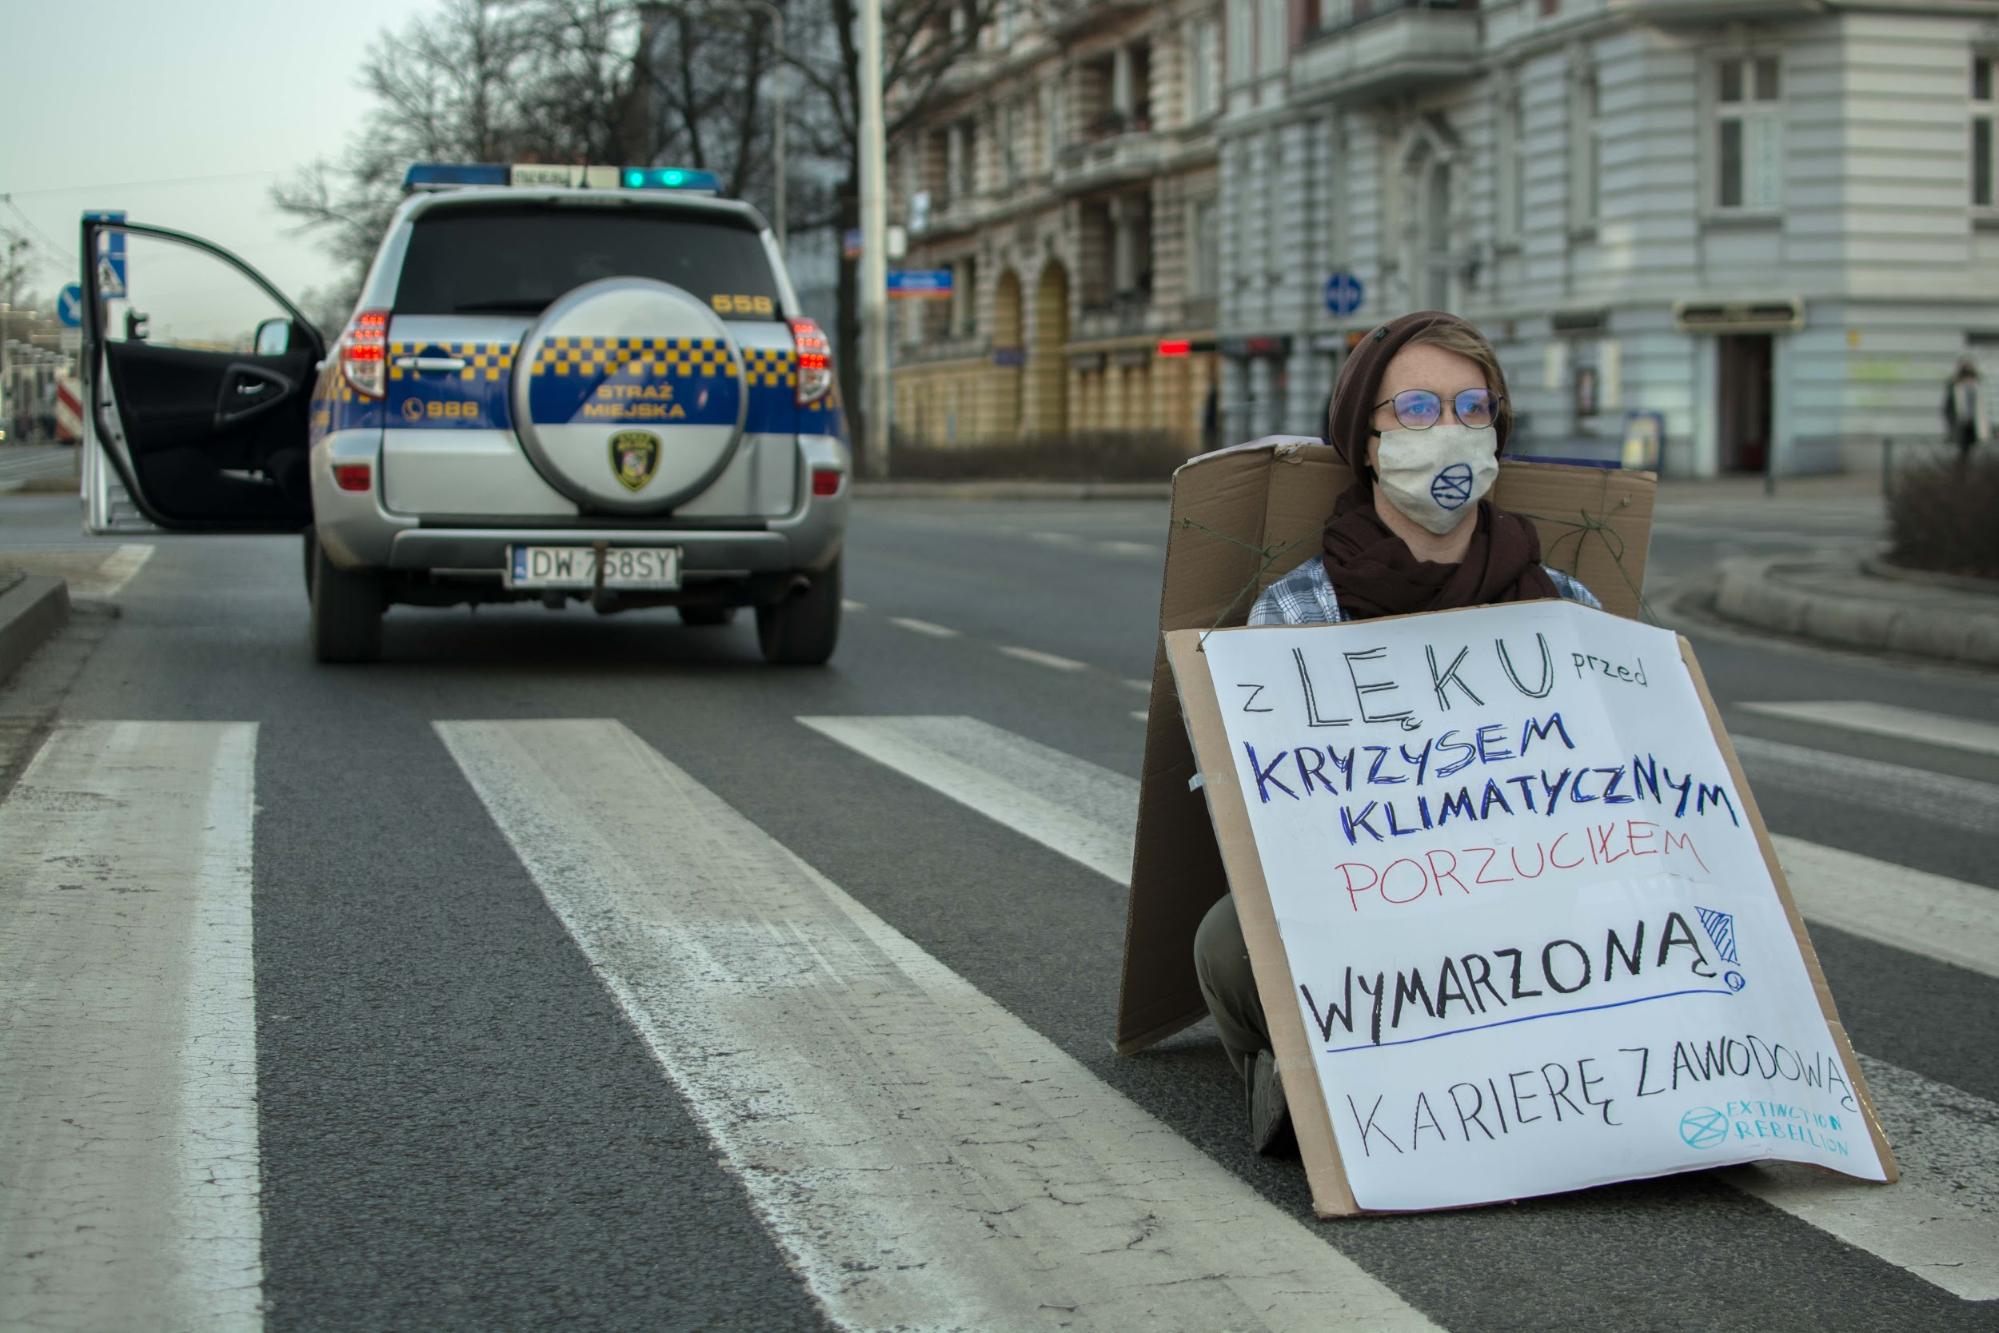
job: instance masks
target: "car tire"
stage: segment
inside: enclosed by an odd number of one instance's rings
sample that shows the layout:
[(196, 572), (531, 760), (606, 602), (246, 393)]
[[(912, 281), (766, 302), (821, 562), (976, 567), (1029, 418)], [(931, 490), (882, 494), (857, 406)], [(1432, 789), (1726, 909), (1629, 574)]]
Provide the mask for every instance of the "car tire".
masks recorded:
[(837, 642), (842, 605), (841, 566), (837, 558), (827, 569), (811, 576), (809, 586), (780, 602), (757, 607), (759, 645), (764, 658), (772, 664), (817, 666), (830, 659)]
[(315, 542), (312, 549), (311, 610), (311, 643), (317, 662), (368, 662), (379, 658), (385, 602), (382, 578), (377, 575), (341, 569), (330, 562), (323, 549)]
[(731, 606), (684, 606), (677, 608), (681, 621), (688, 626), (703, 627), (726, 626), (734, 620), (738, 608)]

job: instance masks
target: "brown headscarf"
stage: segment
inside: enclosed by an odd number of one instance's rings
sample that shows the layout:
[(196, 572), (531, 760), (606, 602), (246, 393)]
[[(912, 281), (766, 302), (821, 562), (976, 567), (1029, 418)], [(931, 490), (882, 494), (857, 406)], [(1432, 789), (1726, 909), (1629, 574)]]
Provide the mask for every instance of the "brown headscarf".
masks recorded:
[[(1365, 463), (1373, 413), (1383, 373), (1392, 357), (1418, 333), (1439, 324), (1465, 324), (1456, 316), (1438, 310), (1408, 314), (1375, 329), (1353, 350), (1337, 382), (1329, 414), (1330, 440), (1355, 469), (1356, 481), (1340, 498), (1322, 536), (1323, 558), (1343, 612), (1354, 619), (1559, 596), (1541, 561), (1539, 535), (1530, 522), (1480, 501), (1468, 552), (1460, 563), (1452, 565), (1417, 560), (1405, 542), (1385, 525), (1374, 508), (1371, 474)], [(1503, 453), (1511, 422), (1503, 416), (1496, 426), (1496, 447)]]

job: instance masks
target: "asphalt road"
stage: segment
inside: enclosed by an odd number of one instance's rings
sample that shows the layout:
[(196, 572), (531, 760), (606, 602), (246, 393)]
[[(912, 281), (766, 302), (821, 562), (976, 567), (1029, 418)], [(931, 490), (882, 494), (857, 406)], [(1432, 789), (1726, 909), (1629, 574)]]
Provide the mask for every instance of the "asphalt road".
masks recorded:
[[(0, 821), (48, 811), (56, 757), (19, 776), (34, 747), (68, 738), (79, 771), (120, 746), (165, 746), (157, 788), (214, 781), (227, 763), (173, 770), (198, 745), (241, 743), (244, 1014), (254, 1013), (255, 1184), (231, 1252), (261, 1275), (219, 1324), (275, 1327), (812, 1327), (843, 1321), (932, 1327), (1216, 1326), (1211, 1288), (1255, 1291), (1256, 1255), (1318, 1254), (1325, 1325), (1421, 1320), (1454, 1329), (1999, 1327), (1999, 1249), (1926, 1263), (1917, 1222), (1863, 1200), (1844, 1215), (1775, 1178), (1701, 1172), (1464, 1212), (1313, 1222), (1297, 1161), (1254, 1157), (1246, 1145), (1241, 1092), (1205, 1023), (1133, 1059), (1109, 1048), (1125, 922), (1123, 885), (801, 719), (966, 718), (931, 738), (976, 778), (982, 764), (1062, 767), (1079, 818), (1116, 808), (1139, 771), (1166, 521), (1165, 504), (880, 501), (859, 505), (846, 562), (850, 605), (835, 663), (821, 672), (766, 669), (749, 625), (682, 628), (671, 614), (396, 609), (387, 620), (386, 661), (359, 670), (314, 667), (306, 643), (297, 542), (265, 539), (168, 539), (0, 695), (16, 746)], [(1910, 893), (1947, 892), (1986, 941), (1999, 912), (1999, 680), (1758, 639), (1686, 621), (1774, 834), (1854, 856)], [(839, 1205), (857, 1154), (907, 1152), (893, 1166), (1000, 1153), (999, 1179), (1033, 1180), (1039, 1131), (963, 1133), (920, 1114), (862, 1128), (815, 1120), (814, 1081), (852, 1072), (859, 1106), (900, 1107), (909, 1057), (977, 1030), (991, 1061), (1031, 1067), (1091, 1109), (1082, 1119), (1161, 1139), (1120, 1187), (1199, 1251), (1151, 1255), (1187, 1283), (1185, 1305), (1158, 1273), (1094, 1290), (1089, 1241), (1062, 1230), (1045, 1251), (1049, 1300), (990, 1279), (976, 1244), (947, 1246), (922, 1274), (832, 1266), (849, 1240), (880, 1232)], [(1914, 1198), (1950, 1200), (1940, 1227), (1976, 1247), (1999, 1233), (1999, 980), (1851, 922), (1812, 927), (1853, 1043), (1866, 1061)], [(1663, 504), (1651, 556), (1655, 590), (1692, 591), (1718, 554), (1836, 546), (1874, 536), (1868, 501)], [(108, 1326), (102, 1292), (72, 1298), (32, 1281), (39, 1258), (0, 1227), (0, 1307), (54, 1326)], [(67, 497), (0, 496), (0, 552), (82, 547)], [(645, 875), (683, 862), (709, 868), (643, 929), (621, 929), (602, 909)], [(1755, 703), (1863, 703), (1940, 720), (1897, 737), (1858, 730), (1838, 712), (1783, 716)], [(215, 800), (178, 822), (163, 814), (156, 852), (230, 828)], [(905, 1026), (877, 1001), (908, 976), (936, 1027)], [(1021, 1218), (1089, 1212), (1052, 1175)], [(730, 970), (770, 956), (796, 960), (748, 995)], [(1033, 1230), (999, 1197), (979, 1224), (994, 1236)], [(254, 724), (254, 730), (91, 729), (93, 722)], [(1197, 1217), (1201, 1198), (1243, 1196), (1226, 1218)], [(1107, 1246), (1144, 1253), (1151, 1226)], [(587, 823), (589, 844), (565, 841), (564, 823)], [(914, 1307), (878, 1295), (914, 1282)]]

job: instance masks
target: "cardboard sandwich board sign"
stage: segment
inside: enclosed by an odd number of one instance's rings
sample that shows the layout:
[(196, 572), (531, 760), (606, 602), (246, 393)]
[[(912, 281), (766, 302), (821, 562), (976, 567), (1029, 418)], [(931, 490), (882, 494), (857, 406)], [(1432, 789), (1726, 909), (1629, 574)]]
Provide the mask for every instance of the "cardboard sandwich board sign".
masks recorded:
[[(1271, 437), (1193, 458), (1175, 471), (1160, 613), (1161, 635), (1176, 629), (1241, 625), (1261, 590), (1319, 550), (1321, 528), (1353, 476), (1336, 451), (1314, 438)], [(1188, 788), (1196, 770), (1161, 639), (1152, 680), (1115, 1040), (1121, 1054), (1139, 1051), (1206, 1016), (1192, 966), (1192, 941), (1204, 914), (1228, 886), (1202, 797)], [(1544, 562), (1578, 576), (1610, 612), (1638, 616), (1656, 481), (1650, 474), (1536, 463), (1503, 462), (1492, 497), (1502, 508), (1531, 517), (1541, 536)]]
[(1567, 602), (1537, 601), (1333, 625), (1169, 632), (1166, 643), (1227, 876), (1236, 900), (1318, 1211), (1325, 1216), (1472, 1205), (1733, 1163), (1789, 1159), (1874, 1181), (1893, 1181), (1897, 1170), (1768, 837), (1688, 645), (1672, 633)]
[[(1765, 832), (1689, 650), (1670, 634), (1637, 625), (1655, 479), (1596, 468), (1504, 462), (1493, 499), (1536, 522), (1546, 562), (1580, 577), (1612, 615), (1560, 603), (1534, 603), (1334, 626), (1206, 632), (1242, 623), (1261, 588), (1314, 555), (1324, 521), (1352, 476), (1334, 451), (1314, 440), (1275, 437), (1196, 458), (1176, 472), (1118, 1013), (1117, 1048), (1136, 1052), (1205, 1015), (1191, 963), (1192, 936), (1209, 906), (1233, 885), (1320, 1214), (1462, 1205), (1763, 1157), (1793, 1157), (1877, 1180), (1896, 1171)], [(1198, 791), (1192, 740), (1202, 747), (1207, 785)]]

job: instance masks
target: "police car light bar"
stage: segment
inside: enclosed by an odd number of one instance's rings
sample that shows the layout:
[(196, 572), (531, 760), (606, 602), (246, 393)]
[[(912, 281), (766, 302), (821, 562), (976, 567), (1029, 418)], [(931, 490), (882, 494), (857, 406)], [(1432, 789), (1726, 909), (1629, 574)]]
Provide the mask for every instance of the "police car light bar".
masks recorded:
[(404, 193), (472, 186), (534, 188), (654, 189), (720, 195), (720, 180), (713, 172), (675, 167), (620, 167), (553, 164), (471, 164), (421, 163), (408, 167), (404, 182)]

